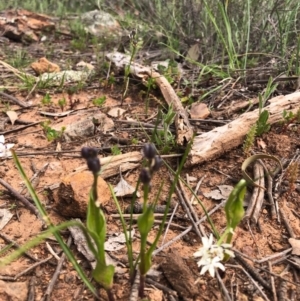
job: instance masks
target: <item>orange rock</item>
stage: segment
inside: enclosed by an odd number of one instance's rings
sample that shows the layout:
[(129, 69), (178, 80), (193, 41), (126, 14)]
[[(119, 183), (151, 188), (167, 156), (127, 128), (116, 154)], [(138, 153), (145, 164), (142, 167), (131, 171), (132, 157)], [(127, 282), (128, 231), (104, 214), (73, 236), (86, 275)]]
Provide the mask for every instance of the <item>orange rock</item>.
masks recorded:
[(202, 103), (193, 103), (191, 106), (190, 113), (191, 119), (203, 119), (207, 118), (210, 114), (210, 112), (206, 104)]
[(37, 61), (32, 63), (31, 66), (31, 67), (36, 73), (38, 75), (45, 73), (49, 73), (58, 72), (60, 71), (60, 67), (56, 64), (53, 63), (49, 61), (44, 57), (42, 57)]
[[(58, 190), (58, 192), (55, 198), (55, 207), (59, 214), (65, 217), (80, 218), (86, 218), (87, 206), (89, 199), (89, 195), (90, 191), (93, 181), (93, 174), (89, 171), (83, 171), (83, 172), (72, 174), (63, 178)], [(100, 177), (98, 177), (98, 193), (99, 197), (98, 201), (101, 203), (101, 207), (105, 206), (111, 199), (111, 194), (107, 183)]]

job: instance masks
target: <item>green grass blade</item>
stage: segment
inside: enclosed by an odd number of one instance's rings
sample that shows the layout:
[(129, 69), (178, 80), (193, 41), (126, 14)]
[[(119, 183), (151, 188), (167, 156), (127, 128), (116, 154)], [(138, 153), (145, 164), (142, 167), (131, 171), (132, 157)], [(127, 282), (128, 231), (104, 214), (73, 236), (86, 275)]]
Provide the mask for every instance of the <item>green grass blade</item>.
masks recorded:
[[(54, 227), (46, 213), (46, 212), (29, 180), (22, 167), (19, 161), (17, 156), (13, 150), (12, 153), (13, 159), (16, 165), (18, 170), (21, 175), (30, 194), (42, 218), (47, 224), (49, 227), (52, 231)], [(96, 291), (94, 287), (85, 274), (80, 266), (77, 262), (73, 254), (69, 248), (63, 240), (61, 236), (58, 231), (53, 231), (53, 234), (57, 240), (67, 257), (70, 261), (74, 267), (78, 274), (85, 284), (91, 291), (92, 293), (96, 294)]]

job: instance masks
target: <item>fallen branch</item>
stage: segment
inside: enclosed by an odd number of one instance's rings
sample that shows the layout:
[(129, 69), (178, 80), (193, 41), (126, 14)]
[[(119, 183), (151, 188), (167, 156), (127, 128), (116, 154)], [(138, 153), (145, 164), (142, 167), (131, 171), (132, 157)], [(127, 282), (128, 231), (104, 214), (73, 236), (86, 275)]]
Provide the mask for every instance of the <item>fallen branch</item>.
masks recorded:
[(193, 136), (193, 129), (189, 121), (187, 112), (182, 105), (181, 101), (168, 81), (164, 76), (159, 73), (155, 71), (150, 67), (141, 65), (137, 63), (131, 62), (130, 56), (128, 56), (119, 52), (115, 52), (106, 54), (106, 58), (115, 64), (118, 69), (124, 69), (129, 66), (131, 74), (140, 78), (145, 82), (147, 81), (148, 77), (150, 77), (155, 80), (155, 82), (160, 89), (168, 106), (173, 108), (176, 114), (175, 122), (177, 143), (182, 145), (191, 140)]
[[(214, 129), (214, 130), (207, 132), (195, 137), (194, 141), (187, 164), (192, 165), (199, 164), (217, 157), (234, 148), (242, 144), (246, 135), (253, 124), (258, 120), (259, 110), (257, 109), (254, 111), (242, 114), (239, 118), (223, 126)], [(278, 96), (270, 100), (269, 99), (270, 105), (264, 108), (265, 110), (269, 111), (269, 123), (273, 124), (283, 119), (282, 113), (285, 109), (288, 112), (296, 113), (299, 108), (300, 98), (300, 92), (296, 92), (291, 94), (283, 96)]]

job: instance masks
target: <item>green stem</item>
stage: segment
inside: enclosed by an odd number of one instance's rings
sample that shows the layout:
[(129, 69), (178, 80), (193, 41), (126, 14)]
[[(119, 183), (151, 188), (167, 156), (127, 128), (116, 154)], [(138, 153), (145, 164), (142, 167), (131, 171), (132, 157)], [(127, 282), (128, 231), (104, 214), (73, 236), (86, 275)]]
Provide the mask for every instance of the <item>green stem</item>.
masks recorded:
[(96, 201), (97, 203), (98, 197), (97, 185), (98, 181), (98, 175), (97, 173), (93, 173), (94, 178), (92, 188), (92, 192), (95, 203)]

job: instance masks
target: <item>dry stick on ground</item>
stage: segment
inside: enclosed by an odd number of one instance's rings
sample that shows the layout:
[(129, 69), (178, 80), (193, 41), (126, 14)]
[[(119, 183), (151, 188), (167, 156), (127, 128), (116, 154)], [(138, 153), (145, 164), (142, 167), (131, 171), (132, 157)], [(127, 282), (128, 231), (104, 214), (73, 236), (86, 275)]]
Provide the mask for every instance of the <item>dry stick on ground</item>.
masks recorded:
[(284, 212), (280, 207), (279, 211), (282, 218), (284, 224), (291, 238), (296, 238), (296, 236), (291, 226), (290, 225), (289, 221)]
[(267, 179), (267, 194), (270, 206), (271, 206), (271, 215), (272, 219), (275, 219), (278, 214), (277, 209), (276, 211), (275, 201), (274, 201), (272, 192), (273, 190), (273, 179), (271, 175), (269, 170), (263, 162), (262, 160), (258, 160), (259, 163), (263, 166), (265, 175), (266, 175)]
[(181, 205), (184, 211), (185, 211), (193, 225), (193, 227), (196, 233), (199, 237), (201, 239), (204, 235), (204, 234), (200, 232), (200, 230), (197, 225), (191, 212), (189, 207), (187, 205), (178, 186), (176, 186), (176, 191)]
[(15, 276), (14, 279), (16, 280), (22, 276), (26, 274), (37, 267), (38, 266), (39, 266), (47, 262), (53, 258), (53, 256), (51, 256), (49, 257), (38, 262), (37, 262), (26, 269)]
[(257, 281), (266, 289), (271, 292), (272, 290), (271, 285), (262, 278), (256, 269), (247, 263), (242, 256), (241, 256), (237, 253), (235, 253), (235, 259), (243, 266), (245, 270), (247, 270), (250, 275)]
[(222, 291), (224, 296), (227, 301), (232, 301), (232, 300), (226, 287), (223, 282), (222, 278), (220, 276), (218, 271), (216, 271), (217, 280), (218, 280), (220, 287), (221, 285)]
[(35, 292), (36, 278), (35, 276), (32, 276), (29, 283), (29, 287), (28, 292), (27, 301), (34, 301), (36, 300), (35, 296)]
[(149, 77), (155, 80), (156, 85), (160, 88), (162, 94), (169, 107), (172, 107), (175, 113), (176, 113), (175, 122), (177, 141), (178, 144), (182, 145), (190, 141), (193, 137), (193, 129), (189, 122), (188, 115), (176, 93), (166, 78), (157, 72), (153, 71), (151, 67), (141, 65), (137, 63), (131, 62), (130, 56), (128, 56), (119, 52), (115, 52), (106, 54), (106, 58), (113, 63), (119, 69), (125, 70), (129, 66), (131, 74), (140, 78), (145, 82), (147, 81)]
[(266, 301), (270, 301), (261, 288), (257, 283), (251, 276), (242, 266), (236, 265), (226, 264), (226, 267), (238, 268), (238, 269), (242, 270), (245, 275), (248, 276), (248, 277), (251, 281), (261, 294)]
[(136, 271), (135, 278), (133, 284), (131, 288), (131, 292), (130, 294), (129, 301), (138, 301), (139, 297), (138, 296), (139, 292), (140, 280), (140, 273), (138, 268)]
[(250, 220), (254, 222), (256, 224), (258, 220), (258, 218), (259, 212), (262, 206), (262, 203), (264, 199), (264, 190), (259, 187), (264, 187), (264, 174), (262, 165), (260, 163), (256, 162), (254, 165), (254, 182), (259, 186), (254, 186), (252, 196), (251, 196), (247, 210), (244, 216), (244, 220), (246, 221)]
[[(37, 121), (39, 122), (30, 123), (32, 124), (27, 124), (23, 126), (20, 126), (16, 128), (2, 132), (0, 132), (1, 135), (5, 135), (11, 133), (17, 132), (24, 129), (37, 125), (41, 123), (41, 121)], [(42, 129), (38, 130), (38, 131), (42, 131), (40, 130)], [(9, 138), (11, 138), (10, 136)]]
[(1, 91), (0, 92), (0, 96), (2, 96), (8, 100), (8, 102), (16, 104), (24, 108), (27, 108), (31, 106), (26, 103), (20, 100), (15, 97)]
[[(175, 237), (168, 242), (163, 245), (157, 249), (153, 252), (153, 256), (154, 256), (180, 239), (185, 235), (192, 230), (194, 226), (190, 226), (180, 234)], [(225, 200), (220, 203), (221, 204), (216, 205), (213, 209), (208, 212), (208, 216), (210, 216), (218, 210), (225, 205), (226, 201)], [(200, 218), (196, 225), (198, 225), (203, 222), (207, 219), (207, 218), (206, 214), (204, 217)]]
[[(199, 221), (199, 218), (186, 194), (186, 193), (184, 189), (183, 183), (180, 180), (179, 183), (179, 187), (180, 187), (183, 198), (183, 202), (184, 201), (187, 208), (188, 208), (192, 215), (194, 219), (193, 219), (195, 223)], [(200, 223), (198, 226), (200, 232), (202, 236), (206, 236), (204, 230), (204, 228), (203, 230)]]
[[(276, 301), (277, 301), (277, 296), (275, 284), (274, 278), (271, 274), (271, 284), (273, 296), (273, 300)], [(273, 262), (269, 261), (268, 262), (269, 271), (272, 273), (272, 263)]]
[(2, 179), (0, 177), (0, 185), (2, 185), (4, 187), (15, 197), (22, 203), (24, 204), (27, 209), (28, 209), (37, 216), (39, 216), (39, 213), (36, 207), (33, 205), (23, 196), (6, 182)]
[[(43, 297), (41, 300), (41, 301), (45, 301), (46, 300), (50, 301), (50, 297), (53, 290), (55, 284), (58, 278), (67, 254), (63, 253), (60, 258), (58, 262), (57, 267), (54, 274), (53, 275), (51, 280)], [(72, 240), (72, 236), (70, 235), (67, 242), (67, 246), (70, 247)]]
[(177, 292), (165, 286), (160, 283), (157, 282), (153, 280), (148, 277), (146, 279), (146, 283), (150, 284), (161, 290), (165, 293), (169, 295), (176, 296), (177, 298)]
[[(13, 240), (11, 239), (3, 233), (2, 234), (0, 230), (0, 237), (8, 243), (13, 244), (14, 247), (18, 249), (20, 248), (20, 245)], [(27, 251), (23, 253), (25, 254), (25, 255), (32, 260), (36, 262), (37, 261), (39, 260), (36, 258), (31, 254)]]
[[(257, 109), (251, 112), (244, 113), (235, 120), (223, 126), (216, 128), (213, 130), (194, 137), (193, 145), (186, 165), (193, 165), (205, 162), (224, 154), (224, 153), (242, 144), (251, 126), (258, 120), (259, 110)], [(296, 114), (299, 108), (300, 96), (300, 92), (296, 92), (285, 96), (280, 96), (273, 98), (268, 102), (272, 103), (263, 109), (266, 110), (270, 113), (268, 123), (273, 124), (283, 119), (282, 114), (283, 110)]]

